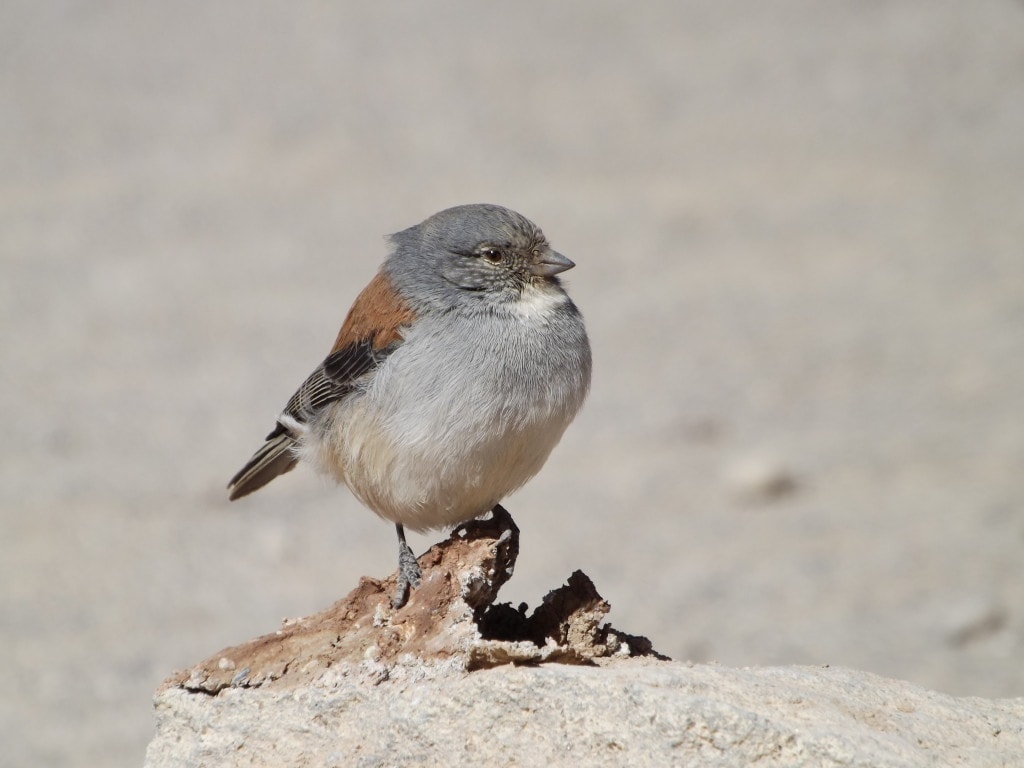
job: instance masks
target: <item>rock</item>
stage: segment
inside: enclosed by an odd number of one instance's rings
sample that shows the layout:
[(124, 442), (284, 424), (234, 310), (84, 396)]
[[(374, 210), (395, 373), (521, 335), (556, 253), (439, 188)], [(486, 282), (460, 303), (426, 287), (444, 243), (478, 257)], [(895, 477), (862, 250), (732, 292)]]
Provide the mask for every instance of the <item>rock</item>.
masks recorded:
[(731, 464), (724, 473), (724, 480), (736, 496), (743, 501), (754, 503), (768, 503), (790, 495), (799, 490), (799, 483), (796, 474), (781, 460), (767, 456), (748, 456)]
[(958, 699), (864, 673), (828, 668), (729, 669), (672, 662), (657, 654), (645, 638), (622, 633), (602, 621), (610, 608), (585, 575), (578, 571), (528, 616), (526, 608), (494, 603), (499, 588), (510, 577), (518, 550), (518, 531), (507, 512), (498, 508), (491, 519), (466, 524), (420, 558), (424, 581), (401, 610), (390, 607), (395, 577), (381, 581), (365, 578), (351, 594), (320, 614), (287, 622), (278, 631), (221, 652), (164, 682), (156, 696), (157, 733), (147, 749), (146, 768), (205, 765), (288, 766), (548, 765), (855, 766), (1024, 765), (1024, 701)]
[(900, 682), (850, 670), (808, 667), (733, 669), (624, 658), (591, 665), (504, 666), (456, 675), (373, 683), (346, 676), (327, 677), (292, 688), (226, 689), (214, 697), (174, 687), (164, 689), (156, 699), (158, 729), (147, 753), (147, 768), (206, 765), (229, 766), (530, 766), (553, 765), (618, 766), (860, 766), (878, 768), (1024, 765), (1024, 702), (957, 699)]

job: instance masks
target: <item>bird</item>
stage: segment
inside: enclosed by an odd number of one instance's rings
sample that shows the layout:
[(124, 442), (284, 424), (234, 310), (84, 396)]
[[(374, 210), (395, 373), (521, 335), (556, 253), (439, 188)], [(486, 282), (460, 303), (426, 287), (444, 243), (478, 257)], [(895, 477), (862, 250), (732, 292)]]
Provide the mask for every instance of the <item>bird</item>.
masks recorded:
[(519, 213), (496, 204), (471, 204), (451, 207), (389, 237), (390, 249), (379, 270), (352, 304), (328, 354), (289, 399), (264, 442), (227, 485), (231, 501), (246, 496), (302, 462), (347, 487), (362, 504), (395, 526), (400, 549), (393, 607), (401, 609), (423, 575), (406, 539), (405, 528), (418, 532), (455, 526), (486, 514), (538, 472), (583, 405), (591, 385), (592, 353), (582, 316), (558, 276), (576, 264), (553, 249), (539, 227)]

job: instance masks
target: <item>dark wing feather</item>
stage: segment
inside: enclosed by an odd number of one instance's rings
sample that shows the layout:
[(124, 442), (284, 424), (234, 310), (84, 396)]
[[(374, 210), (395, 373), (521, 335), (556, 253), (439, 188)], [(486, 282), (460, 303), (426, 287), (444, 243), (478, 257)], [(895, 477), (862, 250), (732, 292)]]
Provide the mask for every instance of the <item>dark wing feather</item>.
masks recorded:
[[(353, 390), (357, 380), (377, 366), (395, 346), (382, 350), (374, 350), (370, 341), (366, 340), (350, 344), (329, 355), (295, 392), (286, 405), (283, 413), (304, 424), (326, 406), (343, 398)], [(280, 434), (281, 424), (270, 435)]]
[(301, 436), (296, 433), (296, 425), (305, 425), (326, 407), (348, 396), (358, 385), (360, 380), (374, 369), (402, 343), (402, 330), (413, 322), (415, 314), (402, 297), (396, 293), (386, 272), (382, 269), (360, 294), (349, 311), (329, 355), (295, 392), (263, 445), (229, 483), (230, 499), (239, 498), (261, 487), (278, 475), (290, 470), (296, 463), (295, 449)]
[[(306, 424), (323, 408), (347, 396), (355, 387), (359, 379), (379, 365), (399, 344), (395, 343), (383, 349), (375, 349), (369, 340), (350, 344), (330, 354), (305, 381), (291, 397), (282, 413), (300, 424)], [(294, 451), (298, 437), (293, 430), (279, 419), (274, 428), (265, 438), (265, 442), (228, 484), (231, 501), (259, 489), (275, 477), (291, 470), (297, 461)]]
[(289, 433), (279, 426), (280, 431), (272, 434), (250, 459), (241, 470), (234, 475), (228, 485), (230, 500), (234, 500), (258, 490), (279, 475), (290, 471), (298, 461), (293, 450), (297, 443)]

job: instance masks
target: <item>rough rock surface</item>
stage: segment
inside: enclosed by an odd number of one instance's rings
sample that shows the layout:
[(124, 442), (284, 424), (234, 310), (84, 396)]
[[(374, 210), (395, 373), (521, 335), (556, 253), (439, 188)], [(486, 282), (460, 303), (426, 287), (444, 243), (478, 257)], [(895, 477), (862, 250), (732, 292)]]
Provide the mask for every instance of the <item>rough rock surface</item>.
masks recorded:
[(228, 689), (215, 696), (203, 696), (172, 686), (157, 696), (158, 732), (147, 753), (147, 768), (202, 765), (291, 766), (533, 765), (640, 766), (860, 766), (878, 768), (913, 766), (1012, 766), (1024, 764), (1024, 702), (954, 698), (905, 683), (845, 669), (800, 667), (735, 669), (628, 658), (595, 667), (562, 665), (506, 666), (454, 676), (369, 685), (365, 681), (335, 676), (292, 688)]
[(491, 518), (463, 526), (420, 558), (424, 581), (401, 610), (390, 607), (395, 579), (365, 579), (345, 598), (317, 615), (286, 622), (280, 630), (221, 652), (165, 681), (156, 695), (157, 733), (147, 750), (146, 768), (203, 765), (289, 766), (496, 765), (698, 765), (843, 766), (1024, 765), (1024, 700), (959, 699), (865, 673), (823, 667), (732, 669), (672, 662), (655, 652), (647, 639), (620, 632), (601, 622), (610, 608), (584, 574), (577, 572), (527, 617), (526, 608), (494, 603), (499, 588), (510, 578), (518, 550), (518, 528), (500, 506)]

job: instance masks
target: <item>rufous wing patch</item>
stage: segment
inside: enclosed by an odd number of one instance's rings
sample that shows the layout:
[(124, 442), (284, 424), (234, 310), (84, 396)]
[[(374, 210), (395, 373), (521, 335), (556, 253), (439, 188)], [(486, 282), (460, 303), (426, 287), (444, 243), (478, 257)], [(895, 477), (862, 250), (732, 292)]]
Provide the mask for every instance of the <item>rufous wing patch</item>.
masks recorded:
[(370, 341), (373, 348), (378, 350), (388, 346), (401, 338), (401, 328), (412, 323), (415, 318), (414, 312), (395, 290), (386, 274), (381, 270), (371, 281), (355, 300), (335, 340), (331, 353), (336, 352), (350, 345), (363, 341)]

